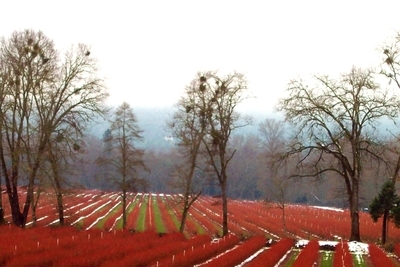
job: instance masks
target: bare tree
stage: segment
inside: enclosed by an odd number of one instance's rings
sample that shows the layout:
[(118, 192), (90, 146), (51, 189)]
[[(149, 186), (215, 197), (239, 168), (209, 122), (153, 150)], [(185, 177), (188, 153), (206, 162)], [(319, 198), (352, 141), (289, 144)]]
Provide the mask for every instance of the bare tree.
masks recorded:
[(289, 179), (290, 172), (289, 171), (289, 164), (290, 160), (280, 161), (280, 157), (285, 151), (285, 147), (287, 142), (287, 138), (285, 124), (283, 121), (279, 121), (275, 119), (267, 119), (260, 123), (259, 128), (260, 136), (263, 141), (263, 145), (262, 146), (265, 158), (266, 166), (265, 174), (267, 175), (266, 179), (267, 199), (267, 204), (274, 203), (276, 207), (282, 210), (282, 219), (284, 232), (286, 232), (285, 206), (288, 201), (288, 195), (294, 183), (293, 179)]
[(199, 167), (200, 151), (202, 143), (208, 127), (207, 124), (208, 122), (205, 115), (205, 110), (208, 110), (207, 105), (211, 105), (206, 100), (200, 88), (202, 75), (199, 73), (189, 86), (186, 87), (185, 94), (176, 105), (177, 110), (174, 114), (170, 122), (168, 122), (168, 127), (171, 131), (173, 136), (179, 140), (178, 149), (183, 162), (176, 165), (173, 177), (172, 185), (179, 190), (183, 191), (182, 197), (183, 207), (182, 216), (180, 226), (180, 232), (184, 231), (187, 215), (191, 206), (202, 193), (201, 186), (194, 184), (194, 177), (196, 169)]
[(69, 187), (77, 186), (69, 182), (66, 176), (75, 174), (74, 172), (77, 161), (77, 154), (81, 150), (79, 145), (81, 136), (76, 137), (74, 134), (75, 129), (66, 128), (51, 137), (49, 145), (44, 161), (41, 167), (41, 172), (46, 179), (52, 186), (56, 199), (56, 206), (58, 213), (59, 221), (59, 225), (65, 225), (64, 211), (63, 196)]
[[(389, 85), (393, 83), (397, 86), (397, 89), (400, 89), (400, 33), (398, 33), (391, 42), (386, 44), (381, 47), (382, 55), (381, 53), (382, 59), (381, 71), (380, 73), (388, 79)], [(392, 178), (394, 183), (399, 179), (400, 163), (400, 153), (396, 153), (399, 155), (393, 173)]]
[(124, 102), (115, 111), (111, 120), (110, 134), (106, 135), (105, 144), (106, 150), (104, 155), (98, 158), (97, 162), (98, 164), (107, 166), (107, 170), (105, 174), (105, 178), (115, 185), (122, 191), (122, 216), (123, 228), (126, 229), (126, 219), (127, 193), (129, 190), (133, 191), (137, 191), (141, 188), (147, 188), (147, 181), (139, 177), (139, 170), (147, 169), (143, 160), (144, 150), (137, 148), (135, 143), (142, 140), (141, 131), (137, 124), (137, 120), (129, 104)]
[[(1, 182), (2, 178), (2, 175), (0, 175), (0, 225), (4, 224), (6, 223), (4, 215), (3, 200), (3, 196), (2, 181)], [(1, 169), (0, 172), (1, 174)]]
[(219, 77), (217, 72), (208, 72), (200, 76), (200, 84), (199, 89), (207, 103), (206, 108), (203, 112), (208, 124), (208, 131), (203, 140), (207, 153), (208, 161), (212, 170), (216, 177), (221, 191), (223, 215), (223, 219), (222, 223), (223, 229), (223, 235), (228, 235), (228, 213), (227, 190), (228, 179), (227, 170), (229, 164), (235, 153), (235, 149), (231, 149), (228, 145), (232, 132), (236, 129), (249, 125), (252, 121), (250, 117), (244, 117), (242, 121), (240, 114), (236, 112), (236, 107), (250, 96), (247, 93), (247, 82), (244, 75), (240, 73), (235, 73)]
[[(75, 130), (75, 135), (82, 135), (86, 126), (96, 115), (104, 112), (102, 104), (107, 96), (104, 85), (102, 80), (96, 77), (97, 65), (94, 59), (88, 55), (88, 47), (84, 45), (79, 45), (66, 53), (64, 60), (60, 60), (51, 40), (42, 33), (29, 30), (14, 32), (9, 39), (2, 39), (0, 46), (0, 91), (1, 138), (0, 155), (1, 166), (4, 174), (7, 193), (10, 202), (13, 222), (17, 225), (24, 227), (29, 210), (34, 197), (34, 188), (38, 171), (46, 156), (52, 136), (67, 128)], [(27, 193), (22, 212), (19, 203), (18, 185), (22, 182), (20, 177), (24, 173), (27, 178)], [(79, 144), (76, 143), (72, 145), (78, 148)]]
[(247, 134), (234, 134), (231, 139), (229, 146), (232, 148), (236, 149), (235, 155), (231, 161), (227, 171), (229, 176), (228, 195), (230, 198), (253, 199), (259, 199), (264, 193), (261, 186), (260, 178), (264, 176), (265, 170), (264, 171), (265, 161), (261, 156), (260, 141), (259, 136), (251, 133)]
[(359, 189), (365, 161), (369, 156), (380, 160), (381, 148), (378, 137), (374, 136), (380, 119), (385, 118), (394, 119), (399, 113), (400, 102), (397, 97), (379, 87), (375, 82), (371, 71), (353, 68), (350, 73), (342, 75), (339, 80), (333, 80), (326, 76), (315, 76), (316, 85), (312, 87), (307, 86), (302, 80), (292, 80), (287, 88), (288, 96), (279, 101), (278, 110), (284, 113), (287, 121), (292, 124), (295, 134), (287, 155), (299, 155), (298, 172), (292, 176), (301, 177), (317, 177), (329, 172), (335, 173), (337, 178), (341, 178), (345, 185), (347, 198), (350, 210), (351, 226), (350, 241), (360, 241), (359, 216), (358, 212), (359, 206)]

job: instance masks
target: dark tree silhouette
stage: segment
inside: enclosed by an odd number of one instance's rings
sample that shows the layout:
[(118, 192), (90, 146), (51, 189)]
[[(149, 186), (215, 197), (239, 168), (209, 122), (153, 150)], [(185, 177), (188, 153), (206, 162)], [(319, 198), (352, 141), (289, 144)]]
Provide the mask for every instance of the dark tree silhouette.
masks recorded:
[(147, 169), (143, 160), (144, 150), (137, 148), (136, 143), (142, 140), (141, 131), (138, 126), (136, 117), (128, 103), (124, 102), (115, 111), (111, 120), (110, 132), (106, 131), (103, 140), (105, 144), (105, 154), (97, 159), (97, 163), (106, 167), (104, 175), (107, 180), (117, 187), (121, 191), (122, 201), (122, 216), (123, 228), (126, 229), (126, 218), (127, 196), (128, 191), (136, 191), (147, 188), (147, 181), (139, 177), (139, 170)]
[(291, 81), (287, 90), (288, 96), (279, 101), (278, 110), (283, 112), (288, 122), (292, 124), (295, 134), (286, 156), (299, 155), (298, 170), (293, 176), (298, 177), (319, 177), (329, 172), (333, 172), (344, 181), (346, 194), (350, 210), (351, 226), (350, 241), (360, 241), (359, 216), (359, 190), (363, 171), (368, 158), (381, 159), (382, 147), (375, 135), (380, 118), (387, 118), (393, 120), (399, 114), (400, 100), (388, 91), (381, 88), (374, 80), (373, 72), (366, 70), (362, 70), (353, 68), (350, 73), (342, 75), (339, 80), (333, 80), (326, 76), (315, 76), (317, 83), (310, 87), (300, 80)]
[[(67, 52), (63, 60), (59, 59), (52, 41), (39, 31), (26, 30), (13, 33), (9, 39), (2, 38), (0, 45), (0, 134), (1, 141), (0, 152), (0, 162), (11, 209), (13, 223), (21, 227), (25, 226), (28, 213), (34, 200), (34, 188), (38, 180), (37, 175), (46, 157), (53, 136), (68, 128), (76, 136), (82, 136), (83, 131), (95, 116), (104, 112), (102, 105), (107, 95), (102, 79), (96, 78), (97, 64), (93, 58), (84, 56), (87, 46), (81, 44)], [(21, 176), (27, 176), (27, 192), (25, 201), (21, 211), (18, 186), (21, 182)], [(74, 142), (71, 146), (73, 151), (79, 150), (79, 144)]]

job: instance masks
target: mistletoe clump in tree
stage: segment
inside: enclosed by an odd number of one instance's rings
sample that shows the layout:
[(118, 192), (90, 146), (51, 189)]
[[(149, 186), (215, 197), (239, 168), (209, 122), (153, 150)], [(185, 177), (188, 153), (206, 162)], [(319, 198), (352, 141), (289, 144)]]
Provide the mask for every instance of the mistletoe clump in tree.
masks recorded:
[[(47, 176), (55, 186), (57, 197), (57, 205), (61, 217), (62, 205), (62, 188), (60, 168), (54, 165), (63, 162), (73, 154), (78, 152), (84, 132), (88, 125), (105, 112), (104, 102), (108, 95), (103, 80), (97, 77), (98, 66), (95, 59), (89, 55), (89, 47), (83, 44), (73, 47), (60, 57), (52, 41), (40, 31), (26, 30), (13, 32), (10, 37), (0, 39), (0, 161), (2, 175), (4, 180), (12, 217), (12, 223), (24, 228), (30, 209), (33, 219), (38, 196), (35, 191), (42, 183), (41, 174), (49, 170), (51, 161), (53, 175)], [(25, 199), (21, 199), (20, 184), (26, 185), (26, 192)]]

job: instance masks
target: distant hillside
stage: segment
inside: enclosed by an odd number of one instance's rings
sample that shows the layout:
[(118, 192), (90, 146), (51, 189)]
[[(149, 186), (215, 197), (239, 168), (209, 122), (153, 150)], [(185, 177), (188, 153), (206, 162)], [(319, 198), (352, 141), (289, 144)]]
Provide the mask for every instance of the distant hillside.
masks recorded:
[[(171, 147), (173, 143), (166, 128), (166, 122), (171, 118), (175, 108), (169, 107), (156, 107), (154, 108), (133, 108), (133, 112), (137, 117), (139, 126), (143, 131), (142, 135), (143, 137), (143, 143), (139, 145), (145, 149), (163, 150)], [(241, 111), (241, 115), (248, 115), (252, 116), (254, 120), (253, 124), (237, 130), (234, 134), (258, 134), (258, 124), (267, 118), (271, 118), (278, 115), (270, 114), (264, 114), (261, 112), (249, 112), (249, 113)], [(101, 139), (103, 134), (109, 127), (109, 123), (103, 120), (99, 120), (91, 129), (91, 133)]]

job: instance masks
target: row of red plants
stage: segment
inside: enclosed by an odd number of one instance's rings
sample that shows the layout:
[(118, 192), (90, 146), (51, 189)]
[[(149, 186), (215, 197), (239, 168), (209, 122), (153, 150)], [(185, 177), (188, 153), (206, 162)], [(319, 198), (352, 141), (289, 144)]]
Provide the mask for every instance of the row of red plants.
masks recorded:
[[(204, 214), (207, 216), (202, 216), (213, 222), (214, 228), (217, 233), (219, 229), (222, 229), (221, 222), (222, 224), (222, 216), (221, 209), (214, 204), (216, 202), (210, 202), (209, 199), (203, 198), (193, 204), (193, 209), (194, 209), (202, 214)], [(244, 235), (254, 235), (254, 232), (253, 234), (248, 231), (241, 225), (237, 223), (236, 223), (231, 219), (228, 222), (229, 231), (239, 236)], [(215, 227), (215, 225), (217, 225), (220, 227)]]
[[(167, 232), (170, 232), (179, 231), (179, 225), (175, 225), (174, 220), (173, 222), (173, 217), (169, 214), (167, 206), (165, 202), (165, 197), (164, 195), (160, 195), (156, 198), (158, 198), (158, 205), (160, 212), (161, 218), (164, 224), (164, 226)], [(187, 232), (186, 235), (184, 236), (187, 236)], [(178, 218), (176, 217), (175, 217), (176, 219)]]
[(228, 235), (224, 237), (217, 240), (212, 240), (209, 242), (190, 247), (186, 249), (180, 249), (179, 253), (171, 254), (163, 259), (153, 262), (154, 266), (191, 266), (203, 263), (212, 258), (232, 248), (240, 242), (239, 238), (234, 235)]
[[(169, 216), (175, 216), (180, 223), (182, 216), (182, 204), (178, 196), (174, 195), (165, 195), (164, 199), (167, 212), (170, 212), (174, 214)], [(190, 236), (197, 235), (199, 231), (199, 230), (194, 220), (191, 216), (188, 216), (186, 221), (184, 230), (187, 235)]]
[(270, 248), (265, 250), (252, 260), (244, 266), (249, 267), (274, 267), (286, 254), (293, 247), (295, 242), (294, 240), (289, 238), (285, 238), (276, 243), (272, 244)]
[[(315, 208), (307, 206), (301, 206), (287, 205), (285, 209), (286, 230), (292, 237), (308, 239), (312, 237), (320, 239), (331, 240), (338, 236), (346, 238), (349, 232), (350, 223), (348, 211), (341, 211)], [(231, 231), (238, 235), (259, 235), (270, 233), (276, 236), (285, 236), (283, 224), (282, 210), (264, 202), (256, 201), (231, 201), (229, 203), (229, 216), (228, 220)], [(99, 217), (101, 212), (106, 213), (105, 209), (96, 210), (106, 202), (116, 200), (116, 193), (106, 193), (99, 191), (78, 191), (78, 194), (65, 194), (65, 215), (68, 223), (77, 223), (79, 218), (83, 219), (79, 223), (86, 227)], [(220, 231), (222, 219), (222, 208), (217, 199), (209, 197), (201, 197), (191, 210), (187, 222), (186, 232), (192, 235), (197, 232), (195, 221), (210, 234), (215, 234)], [(57, 220), (57, 211), (54, 207), (54, 196), (44, 192), (40, 198), (37, 211), (38, 219), (38, 225), (47, 225)], [(374, 242), (380, 237), (381, 227), (381, 222), (373, 223), (368, 213), (360, 212), (360, 224), (362, 239), (368, 242)], [(137, 218), (141, 204), (137, 204), (128, 217), (128, 228), (136, 228)], [(395, 243), (400, 242), (400, 230), (389, 224), (389, 241)], [(177, 218), (180, 218), (180, 205), (165, 202), (173, 208)], [(154, 216), (149, 212), (147, 222), (149, 230), (154, 228)], [(6, 217), (10, 219), (7, 198), (3, 198)], [(168, 227), (167, 232), (177, 231), (176, 226)], [(149, 195), (142, 194), (136, 197), (149, 198)], [(151, 201), (148, 201), (148, 211), (151, 211)], [(163, 196), (171, 202), (171, 197)], [(155, 200), (160, 204), (160, 196)], [(78, 202), (85, 203), (79, 206)], [(113, 204), (106, 207), (111, 208)], [(331, 223), (332, 219), (336, 223)], [(113, 225), (116, 218), (114, 217)]]
[(394, 267), (396, 266), (393, 262), (381, 248), (376, 245), (372, 243), (370, 243), (368, 247), (370, 257), (371, 261), (375, 267), (385, 266), (386, 267)]
[(218, 245), (211, 244), (210, 236), (204, 235), (187, 240), (182, 234), (177, 233), (173, 234), (160, 235), (154, 232), (148, 232), (132, 234), (128, 231), (114, 231), (110, 233), (97, 230), (79, 231), (75, 228), (38, 228), (22, 229), (18, 228), (10, 229), (6, 226), (1, 228), (0, 259), (0, 266), (24, 266), (25, 263), (30, 262), (32, 266), (142, 266), (147, 266), (169, 257), (184, 250), (190, 251), (197, 247), (205, 248), (210, 251), (209, 246), (216, 248), (210, 257), (216, 253), (220, 253), (239, 241), (236, 237), (227, 237)]
[(317, 240), (312, 240), (308, 242), (308, 243), (300, 252), (298, 256), (292, 266), (293, 267), (312, 267), (318, 259), (319, 248), (319, 244)]
[(140, 213), (140, 209), (141, 205), (144, 205), (145, 201), (144, 202), (145, 195), (143, 194), (139, 194), (141, 195), (136, 195), (135, 201), (137, 198), (137, 205), (135, 205), (135, 207), (129, 215), (127, 215), (127, 228), (130, 229), (136, 229), (137, 227), (137, 223)]
[(335, 252), (333, 260), (333, 267), (344, 267), (342, 266), (349, 267), (353, 267), (353, 260), (352, 255), (349, 250), (349, 247), (347, 242), (340, 242), (336, 245), (335, 250)]
[(207, 267), (228, 267), (235, 266), (240, 264), (252, 255), (264, 247), (266, 242), (265, 238), (261, 236), (254, 236), (244, 242), (238, 246), (220, 255), (202, 266)]
[[(295, 206), (287, 205), (286, 210), (286, 228), (294, 237), (310, 238), (333, 239), (335, 235), (346, 237), (349, 231), (349, 220), (347, 211), (328, 210), (304, 206)], [(283, 236), (282, 225), (283, 221), (282, 210), (269, 206), (262, 202), (252, 201), (229, 201), (229, 224), (231, 231), (237, 235), (250, 235), (254, 234), (261, 235), (268, 233)], [(66, 196), (65, 201), (66, 212), (70, 222), (75, 222), (82, 217), (84, 226), (95, 221), (98, 217), (107, 213), (107, 208), (100, 212), (99, 207), (110, 201), (112, 202), (106, 207), (112, 207), (117, 202), (116, 193), (103, 193), (99, 191), (93, 192), (89, 191), (80, 193)], [(222, 216), (222, 210), (218, 200), (210, 197), (201, 197), (199, 202), (191, 210), (187, 222), (189, 226), (185, 230), (193, 235), (196, 231), (196, 222), (207, 230), (208, 234), (213, 235), (220, 231)], [(361, 229), (369, 228), (362, 231), (364, 240), (376, 241), (380, 235), (380, 223), (373, 223), (367, 213), (360, 212), (360, 221)], [(37, 214), (42, 218), (48, 215), (48, 218), (40, 220), (42, 224), (57, 218), (56, 210), (50, 202), (54, 200), (49, 194), (44, 194), (40, 200)], [(153, 197), (161, 209), (173, 209), (175, 215), (179, 219), (180, 206), (173, 202), (174, 196), (163, 196)], [(143, 199), (148, 199), (147, 216), (147, 224), (154, 227), (154, 215), (151, 211), (152, 196), (147, 194), (137, 195), (143, 205), (147, 202)], [(167, 212), (161, 211), (164, 223), (169, 218), (167, 233), (177, 231), (176, 225), (172, 223), (171, 215)], [(389, 235), (393, 237), (390, 241), (397, 240), (399, 236), (400, 230), (390, 225)], [(16, 249), (12, 249), (7, 255), (18, 253), (24, 250), (19, 244)], [(128, 218), (138, 214), (140, 204), (135, 206)], [(135, 228), (136, 220), (131, 220), (131, 228)], [(42, 240), (37, 246), (42, 249)], [(79, 205), (79, 201), (85, 204)]]

